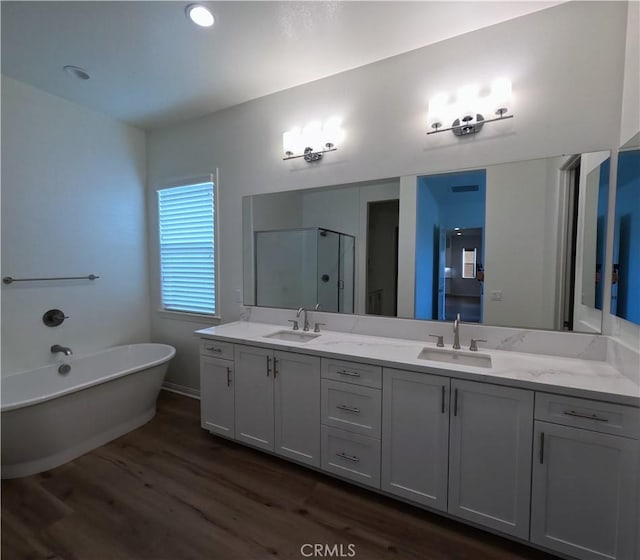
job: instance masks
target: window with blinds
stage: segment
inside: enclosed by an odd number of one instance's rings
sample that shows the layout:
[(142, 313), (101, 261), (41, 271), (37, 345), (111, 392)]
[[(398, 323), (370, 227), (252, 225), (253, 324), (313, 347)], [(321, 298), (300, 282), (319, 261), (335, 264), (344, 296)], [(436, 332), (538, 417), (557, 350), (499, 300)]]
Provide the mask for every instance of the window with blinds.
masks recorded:
[(162, 309), (173, 311), (206, 314), (216, 314), (217, 307), (216, 301), (215, 216), (216, 201), (214, 185), (212, 181), (158, 190), (160, 261)]
[(477, 250), (474, 248), (470, 249), (466, 248), (463, 248), (462, 253), (462, 278), (476, 278), (476, 254)]

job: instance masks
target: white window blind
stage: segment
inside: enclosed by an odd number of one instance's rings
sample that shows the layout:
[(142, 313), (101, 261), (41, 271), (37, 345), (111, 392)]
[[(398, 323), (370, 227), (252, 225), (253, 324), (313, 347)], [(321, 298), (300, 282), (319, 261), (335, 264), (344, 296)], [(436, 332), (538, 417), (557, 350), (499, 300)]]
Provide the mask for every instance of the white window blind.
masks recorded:
[(462, 278), (476, 278), (476, 248), (471, 249), (463, 248), (462, 255)]
[(215, 210), (215, 190), (212, 182), (208, 182), (158, 190), (161, 290), (162, 306), (165, 310), (209, 314), (216, 314), (216, 273), (214, 228)]

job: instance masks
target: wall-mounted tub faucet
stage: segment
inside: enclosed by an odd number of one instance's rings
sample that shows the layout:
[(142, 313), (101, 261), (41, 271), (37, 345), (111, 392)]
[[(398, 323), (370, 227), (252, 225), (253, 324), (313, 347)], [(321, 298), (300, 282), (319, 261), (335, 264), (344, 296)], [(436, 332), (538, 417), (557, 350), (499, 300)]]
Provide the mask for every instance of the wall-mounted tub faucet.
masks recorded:
[(72, 355), (72, 351), (70, 348), (62, 346), (58, 344), (55, 344), (51, 346), (50, 350), (52, 354), (62, 353), (66, 356)]

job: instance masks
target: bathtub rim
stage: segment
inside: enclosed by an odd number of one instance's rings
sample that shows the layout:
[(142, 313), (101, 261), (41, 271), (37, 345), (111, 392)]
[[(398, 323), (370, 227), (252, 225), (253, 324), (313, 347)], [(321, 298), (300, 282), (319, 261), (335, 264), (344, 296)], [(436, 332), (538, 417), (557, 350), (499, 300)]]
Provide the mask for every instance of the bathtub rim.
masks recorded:
[[(0, 403), (0, 411), (2, 413), (42, 403), (51, 400), (98, 385), (112, 381), (118, 378), (151, 368), (170, 361), (176, 355), (176, 348), (170, 345), (161, 343), (136, 343), (132, 344), (122, 345), (115, 346), (87, 354), (79, 355), (75, 358), (81, 359), (95, 356), (118, 349), (126, 349), (138, 346), (150, 346), (161, 347), (169, 351), (161, 358), (148, 362), (96, 379), (91, 380), (56, 392), (20, 401), (15, 401), (8, 403)], [(8, 378), (29, 373), (43, 369), (55, 367), (56, 364), (48, 364), (38, 368), (16, 372), (2, 378), (0, 382), (3, 383)]]

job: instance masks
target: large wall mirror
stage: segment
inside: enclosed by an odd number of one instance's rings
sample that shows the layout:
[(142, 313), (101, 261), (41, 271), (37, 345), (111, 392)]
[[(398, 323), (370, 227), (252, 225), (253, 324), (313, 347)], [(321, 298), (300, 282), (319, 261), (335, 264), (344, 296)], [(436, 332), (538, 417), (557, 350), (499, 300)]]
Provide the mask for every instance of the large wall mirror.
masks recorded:
[(291, 308), (306, 307), (338, 312), (448, 321), (460, 313), (463, 321), (498, 326), (596, 332), (601, 332), (602, 287), (609, 176), (609, 151), (507, 163), (423, 176), (398, 178), (250, 196), (243, 199), (244, 305)]
[(633, 323), (640, 324), (640, 133), (619, 151), (618, 156), (614, 234), (611, 310), (613, 314)]

